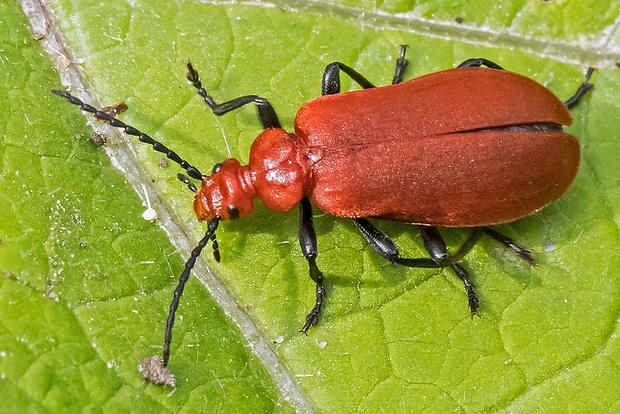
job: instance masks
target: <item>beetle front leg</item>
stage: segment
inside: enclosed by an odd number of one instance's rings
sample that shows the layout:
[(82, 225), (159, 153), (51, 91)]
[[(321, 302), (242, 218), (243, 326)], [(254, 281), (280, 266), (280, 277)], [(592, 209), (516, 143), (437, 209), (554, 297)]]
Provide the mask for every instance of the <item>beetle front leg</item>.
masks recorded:
[(188, 71), (186, 75), (187, 80), (196, 88), (199, 95), (203, 98), (205, 102), (211, 109), (215, 115), (220, 116), (254, 101), (257, 106), (259, 118), (264, 128), (281, 128), (280, 122), (274, 109), (267, 99), (261, 97), (256, 95), (249, 95), (240, 97), (218, 104), (214, 100), (204, 88), (200, 80), (198, 72), (194, 69), (189, 61), (187, 64)]
[(323, 282), (323, 276), (316, 263), (316, 258), (318, 254), (316, 233), (313, 225), (312, 210), (311, 204), (308, 198), (304, 197), (300, 203), (299, 240), (302, 252), (308, 262), (310, 278), (316, 283), (316, 301), (314, 307), (306, 317), (306, 321), (300, 332), (307, 333), (310, 327), (318, 324), (325, 294)]

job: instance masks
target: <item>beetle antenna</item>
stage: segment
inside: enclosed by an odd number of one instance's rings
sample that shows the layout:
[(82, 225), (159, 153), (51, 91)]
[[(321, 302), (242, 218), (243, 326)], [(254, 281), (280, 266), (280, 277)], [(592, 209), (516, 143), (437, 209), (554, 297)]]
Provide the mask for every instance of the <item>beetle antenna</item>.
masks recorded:
[(190, 182), (190, 178), (185, 175), (181, 173), (178, 173), (177, 175), (177, 179), (182, 182), (185, 183), (192, 192), (196, 193), (198, 190), (195, 184), (191, 181)]
[(99, 110), (94, 107), (83, 102), (65, 91), (57, 90), (51, 90), (52, 93), (64, 98), (70, 103), (80, 107), (83, 111), (91, 113), (98, 119), (108, 122), (111, 126), (124, 129), (125, 133), (138, 137), (139, 141), (146, 143), (152, 146), (154, 150), (165, 154), (171, 160), (175, 162), (185, 169), (190, 177), (198, 180), (202, 180), (203, 176), (198, 169), (182, 159), (179, 155), (148, 135), (106, 113)]
[(170, 305), (168, 318), (167, 318), (165, 335), (164, 339), (163, 362), (163, 366), (166, 367), (168, 363), (170, 355), (170, 349), (172, 338), (172, 331), (174, 324), (176, 312), (179, 306), (179, 302), (185, 286), (189, 278), (190, 272), (203, 249), (211, 239), (216, 245), (215, 236), (215, 232), (218, 226), (220, 219), (219, 215), (215, 218), (208, 221), (208, 229), (205, 235), (198, 244), (192, 251), (179, 280), (178, 284), (173, 294), (173, 298)]

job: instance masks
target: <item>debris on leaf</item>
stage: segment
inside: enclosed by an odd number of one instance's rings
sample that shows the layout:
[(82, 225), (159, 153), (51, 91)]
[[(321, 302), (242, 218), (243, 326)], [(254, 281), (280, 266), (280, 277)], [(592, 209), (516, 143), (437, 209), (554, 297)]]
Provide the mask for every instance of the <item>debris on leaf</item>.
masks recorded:
[(176, 387), (176, 379), (175, 377), (168, 368), (163, 366), (163, 362), (160, 356), (156, 355), (151, 357), (143, 359), (139, 368), (146, 380), (154, 384), (169, 385), (167, 386)]
[[(116, 104), (109, 106), (104, 107), (100, 109), (100, 112), (106, 113), (108, 115), (112, 117), (115, 117), (124, 112), (128, 109), (128, 105), (124, 102), (121, 102)], [(100, 123), (104, 123), (106, 121), (99, 119), (95, 119), (95, 121)]]
[(90, 139), (98, 148), (106, 143), (107, 139), (105, 135), (99, 134), (93, 131), (90, 136)]

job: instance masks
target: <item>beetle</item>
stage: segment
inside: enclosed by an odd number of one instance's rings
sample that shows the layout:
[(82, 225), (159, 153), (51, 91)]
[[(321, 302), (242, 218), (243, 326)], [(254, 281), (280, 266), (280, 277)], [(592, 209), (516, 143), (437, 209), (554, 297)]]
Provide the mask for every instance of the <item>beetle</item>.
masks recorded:
[[(524, 76), (505, 70), (497, 64), (484, 58), (468, 59), (457, 67), (401, 82), (408, 62), (405, 56), (407, 46), (402, 45), (391, 86), (376, 87), (357, 71), (339, 61), (328, 64), (323, 74), (322, 96), (305, 103), (296, 114), (293, 133), (284, 131), (274, 109), (267, 99), (256, 95), (247, 95), (218, 104), (202, 85), (199, 74), (188, 61), (187, 79), (215, 115), (220, 116), (251, 103), (256, 105), (263, 130), (251, 146), (248, 166), (233, 158), (214, 165), (211, 175), (205, 175), (173, 151), (144, 133), (62, 91), (52, 91), (71, 103), (148, 144), (181, 166), (188, 173), (177, 175), (195, 194), (193, 206), (198, 219), (207, 222), (206, 234), (192, 251), (175, 289), (166, 325), (162, 366), (168, 365), (175, 314), (191, 270), (204, 247), (211, 241), (215, 260), (221, 260), (215, 233), (221, 221), (251, 215), (256, 197), (272, 211), (285, 212), (300, 205), (299, 240), (302, 252), (309, 265), (309, 275), (316, 285), (316, 301), (300, 331), (304, 333), (319, 322), (325, 295), (323, 275), (316, 262), (318, 252), (311, 202), (324, 212), (339, 217), (351, 218), (371, 247), (380, 255), (394, 264), (410, 267), (431, 268), (450, 267), (463, 283), (472, 316), (477, 314), (480, 303), (469, 275), (460, 262), (484, 233), (498, 241), (532, 265), (536, 263), (531, 252), (488, 226), (508, 223), (534, 213), (560, 197), (569, 187), (579, 168), (580, 150), (578, 139), (562, 130), (573, 121), (569, 111), (593, 86), (589, 81), (594, 69), (589, 69), (585, 80), (569, 100), (562, 102), (547, 88)], [(375, 226), (369, 219), (403, 222), (418, 225), (429, 258), (404, 258), (388, 235)], [(453, 255), (436, 227), (458, 227), (471, 229), (467, 239)], [(342, 71), (361, 86), (361, 90), (341, 93), (340, 77)], [(199, 189), (190, 179), (202, 182)]]

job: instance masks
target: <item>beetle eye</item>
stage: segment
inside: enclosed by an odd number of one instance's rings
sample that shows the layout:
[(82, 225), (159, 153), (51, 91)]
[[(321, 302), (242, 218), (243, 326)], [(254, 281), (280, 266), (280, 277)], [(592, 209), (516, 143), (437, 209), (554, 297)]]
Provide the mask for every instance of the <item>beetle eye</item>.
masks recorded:
[(212, 170), (212, 173), (216, 173), (219, 172), (222, 167), (222, 164), (220, 163), (216, 163), (218, 164), (215, 164)]
[(239, 217), (239, 209), (235, 206), (231, 204), (227, 207), (227, 211), (230, 219), (238, 219)]

